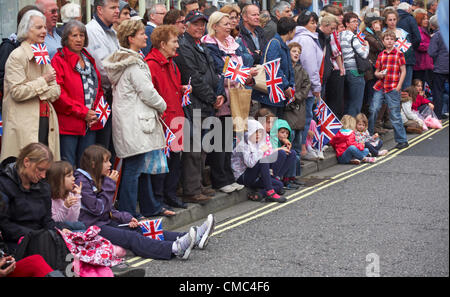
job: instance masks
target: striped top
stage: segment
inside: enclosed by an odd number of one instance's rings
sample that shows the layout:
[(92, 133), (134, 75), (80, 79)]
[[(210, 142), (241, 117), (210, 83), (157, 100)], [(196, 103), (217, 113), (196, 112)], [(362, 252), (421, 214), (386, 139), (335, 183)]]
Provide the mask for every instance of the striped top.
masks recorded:
[(363, 58), (367, 58), (369, 54), (369, 46), (363, 46), (354, 33), (348, 30), (340, 32), (340, 43), (344, 62), (344, 66), (346, 70), (357, 70), (356, 61), (354, 57), (354, 53), (351, 42), (353, 42), (353, 46), (356, 52)]

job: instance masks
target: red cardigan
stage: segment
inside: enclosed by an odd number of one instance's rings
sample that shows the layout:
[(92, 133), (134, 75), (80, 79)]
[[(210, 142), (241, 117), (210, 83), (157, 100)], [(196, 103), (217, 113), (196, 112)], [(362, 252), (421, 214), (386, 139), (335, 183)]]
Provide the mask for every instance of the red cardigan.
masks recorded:
[[(85, 119), (89, 109), (85, 105), (85, 97), (81, 74), (74, 69), (79, 60), (79, 56), (65, 47), (58, 50), (52, 60), (52, 66), (56, 72), (56, 80), (61, 89), (61, 94), (59, 100), (55, 101), (53, 104), (58, 116), (60, 134), (67, 135), (85, 135), (86, 131), (86, 123)], [(87, 57), (95, 69), (97, 74), (98, 79), (97, 94), (92, 108), (94, 110), (103, 94), (103, 90), (101, 86), (101, 76), (96, 66), (94, 58), (84, 49), (82, 53)], [(90, 128), (93, 130), (100, 130), (97, 128)]]
[(428, 99), (424, 97), (419, 94), (418, 94), (415, 101), (413, 102), (412, 106), (412, 110), (418, 111), (418, 107), (432, 102), (428, 100)]
[(331, 140), (329, 143), (334, 148), (336, 152), (336, 156), (339, 157), (352, 145), (353, 145), (363, 152), (364, 149), (364, 143), (360, 143), (356, 142), (355, 138), (355, 134), (354, 131), (350, 130), (351, 131), (341, 129)]
[(162, 117), (165, 123), (169, 126), (171, 130), (177, 137), (176, 144), (172, 144), (171, 147), (173, 151), (182, 151), (183, 147), (183, 130), (184, 120), (180, 123), (176, 122), (172, 123), (175, 118), (184, 119), (185, 114), (181, 105), (182, 99), (182, 94), (181, 75), (179, 70), (172, 58), (166, 59), (158, 49), (153, 48), (146, 57), (145, 60), (149, 66), (154, 86), (157, 91), (167, 104), (167, 108)]

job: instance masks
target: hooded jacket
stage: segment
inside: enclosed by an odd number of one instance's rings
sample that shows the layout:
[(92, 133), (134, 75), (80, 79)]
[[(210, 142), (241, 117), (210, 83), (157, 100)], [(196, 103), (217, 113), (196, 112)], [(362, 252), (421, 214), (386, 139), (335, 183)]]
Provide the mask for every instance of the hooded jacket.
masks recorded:
[(289, 135), (288, 137), (290, 142), (292, 142), (293, 141), (291, 128), (287, 121), (282, 119), (277, 119), (274, 124), (270, 132), (270, 137), (272, 146), (274, 149), (279, 148), (283, 145), (279, 139), (278, 137), (278, 133), (281, 128), (285, 128), (289, 131)]
[(114, 53), (104, 60), (103, 64), (113, 88), (112, 123), (113, 142), (118, 158), (125, 158), (149, 152), (157, 149), (161, 149), (165, 147), (165, 139), (163, 129), (159, 119), (161, 114), (165, 111), (167, 106), (165, 101), (154, 88), (149, 68), (147, 64), (140, 55), (140, 54), (132, 50), (121, 47), (118, 51)]
[[(239, 142), (233, 151), (231, 159), (231, 167), (233, 171), (234, 176), (236, 180), (244, 173), (247, 168), (252, 168), (264, 157), (264, 153), (260, 147), (265, 144), (265, 130), (261, 123), (255, 120), (249, 119), (248, 122), (248, 132), (245, 133), (243, 138)], [(249, 141), (249, 137), (259, 130), (263, 130), (263, 135), (259, 143), (254, 143)]]
[(0, 230), (6, 243), (16, 243), (23, 236), (32, 231), (43, 229), (49, 230), (54, 229), (56, 225), (52, 218), (51, 205), (51, 190), (49, 185), (46, 181), (42, 180), (35, 184), (31, 184), (30, 190), (25, 189), (18, 174), (16, 164), (16, 158), (7, 158), (0, 166), (0, 197), (6, 205), (6, 210), (0, 212)]
[(345, 129), (341, 129), (331, 140), (329, 143), (334, 148), (336, 152), (336, 156), (339, 157), (352, 145), (356, 147), (361, 151), (365, 150), (364, 149), (364, 143), (360, 143), (356, 142), (355, 133), (353, 130)]
[(302, 52), (300, 58), (301, 63), (304, 68), (307, 72), (310, 78), (311, 84), (311, 89), (307, 97), (313, 97), (312, 92), (321, 92), (321, 87), (320, 70), (322, 62), (323, 56), (323, 52), (320, 46), (318, 37), (318, 33), (311, 32), (302, 26), (297, 26), (296, 29), (295, 35), (291, 42), (295, 42), (299, 43), (302, 47)]

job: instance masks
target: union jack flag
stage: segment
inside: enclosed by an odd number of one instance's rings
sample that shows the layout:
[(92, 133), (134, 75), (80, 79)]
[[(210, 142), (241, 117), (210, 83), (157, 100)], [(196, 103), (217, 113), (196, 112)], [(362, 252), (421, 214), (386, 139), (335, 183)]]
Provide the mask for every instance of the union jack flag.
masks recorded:
[(104, 128), (109, 117), (111, 113), (111, 109), (109, 105), (104, 98), (105, 97), (101, 97), (99, 103), (95, 109), (96, 114), (98, 119), (98, 121), (101, 125)]
[(150, 220), (140, 221), (139, 224), (140, 227), (144, 236), (149, 237), (153, 239), (163, 241), (164, 239), (163, 231), (162, 226), (162, 219), (156, 219), (154, 220)]
[(424, 82), (424, 90), (427, 95), (432, 96), (432, 91), (428, 83), (426, 82)]
[(411, 43), (409, 42), (405, 39), (396, 39), (398, 40), (394, 43), (394, 47), (398, 49), (402, 52), (405, 53), (411, 47)]
[(364, 44), (365, 40), (365, 34), (361, 31), (360, 30), (358, 26), (357, 31), (357, 36), (358, 40), (362, 43), (360, 44)]
[(266, 63), (265, 62), (264, 66), (266, 73), (266, 85), (268, 88), (269, 98), (272, 103), (278, 103), (282, 101), (286, 100), (285, 94), (281, 88), (283, 81), (281, 77), (278, 77), (278, 71), (280, 67), (280, 58), (277, 59)]
[(191, 79), (190, 77), (188, 85), (186, 89), (183, 94), (182, 99), (182, 107), (185, 107), (191, 104), (190, 97), (191, 91), (192, 93)]
[(3, 134), (3, 126), (2, 117), (0, 113), (0, 136), (4, 135)]
[(248, 67), (242, 67), (242, 65), (238, 63), (232, 62), (234, 61), (229, 60), (227, 67), (226, 66), (224, 77), (238, 82), (242, 84), (246, 84), (245, 83), (248, 78), (250, 74), (250, 68)]
[(288, 105), (293, 102), (295, 101), (295, 88), (291, 88), (291, 96), (288, 102), (287, 101), (287, 105)]
[(48, 51), (47, 46), (44, 44), (32, 44), (31, 46), (33, 54), (34, 54), (35, 58), (37, 64), (42, 65), (51, 64), (51, 60)]
[(168, 157), (171, 150), (170, 151), (170, 147), (172, 143), (176, 138), (175, 134), (168, 128), (166, 128), (165, 137), (166, 145), (164, 149), (164, 154)]
[(316, 109), (314, 110), (314, 114), (318, 120), (317, 126), (317, 130), (314, 135), (313, 143), (314, 147), (321, 151), (322, 151), (324, 146), (334, 137), (337, 132), (341, 129), (342, 125), (335, 115), (321, 98), (319, 98)]

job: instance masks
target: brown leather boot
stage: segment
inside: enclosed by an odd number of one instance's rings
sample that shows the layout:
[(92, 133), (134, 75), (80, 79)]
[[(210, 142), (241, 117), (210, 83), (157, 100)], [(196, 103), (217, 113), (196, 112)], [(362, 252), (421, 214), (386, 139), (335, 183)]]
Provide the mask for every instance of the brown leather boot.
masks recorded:
[(195, 195), (187, 195), (183, 197), (183, 201), (185, 202), (192, 203), (196, 203), (203, 204), (205, 203), (213, 197), (206, 196), (202, 194), (197, 194)]

